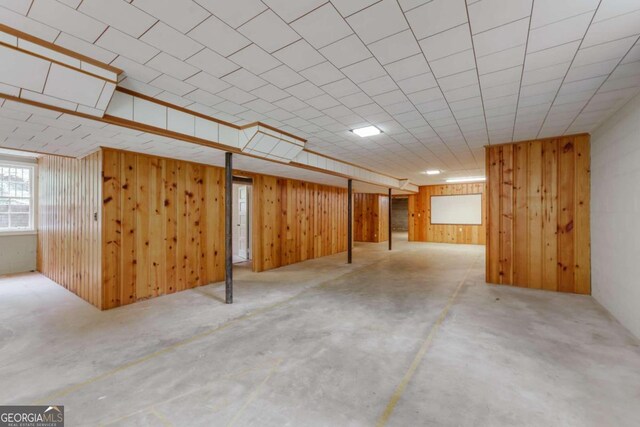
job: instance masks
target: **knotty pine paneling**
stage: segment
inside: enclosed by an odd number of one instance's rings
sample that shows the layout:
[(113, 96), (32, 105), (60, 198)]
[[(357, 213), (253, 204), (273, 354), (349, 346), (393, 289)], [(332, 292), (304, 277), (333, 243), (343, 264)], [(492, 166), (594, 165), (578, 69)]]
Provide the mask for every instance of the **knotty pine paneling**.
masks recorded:
[(582, 294), (590, 294), (590, 232), (589, 217), (590, 195), (590, 153), (589, 136), (584, 134), (487, 147), (486, 154), (488, 185), (488, 221), (486, 270), (487, 282)]
[[(431, 242), (440, 243), (473, 244), (485, 245), (486, 239), (486, 187), (484, 183), (464, 183), (460, 184), (420, 186), (418, 194), (413, 194), (408, 196), (409, 226), (409, 241)], [(484, 222), (480, 225), (457, 225), (431, 224), (431, 196), (450, 195), (465, 195), (467, 194), (482, 194), (482, 217)]]
[(224, 169), (205, 165), (109, 149), (103, 150), (103, 264), (103, 308), (106, 309), (223, 280), (224, 276)]
[(389, 204), (388, 196), (378, 194), (354, 193), (354, 224), (353, 229), (354, 237), (354, 241), (363, 242), (380, 242), (388, 240), (388, 202)]
[(44, 275), (95, 306), (100, 308), (102, 304), (101, 284), (101, 224), (100, 217), (102, 152), (97, 152), (80, 159), (76, 159), (54, 156), (41, 156), (38, 160), (38, 224), (37, 269)]
[(253, 250), (253, 269), (257, 272), (271, 269), (319, 257), (333, 254), (347, 250), (347, 205), (348, 197), (346, 189), (263, 175), (253, 175)]

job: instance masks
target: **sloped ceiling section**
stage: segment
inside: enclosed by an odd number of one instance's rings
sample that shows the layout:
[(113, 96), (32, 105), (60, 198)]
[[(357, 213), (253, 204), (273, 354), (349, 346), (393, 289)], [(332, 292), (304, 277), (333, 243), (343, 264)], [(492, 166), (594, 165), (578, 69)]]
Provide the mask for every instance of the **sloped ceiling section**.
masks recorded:
[(97, 117), (102, 117), (117, 85), (118, 71), (110, 66), (103, 67), (89, 61), (51, 49), (44, 44), (35, 43), (32, 37), (0, 25), (0, 93), (35, 102)]
[(108, 121), (162, 135), (169, 135), (177, 139), (184, 139), (207, 144), (214, 148), (241, 153), (277, 162), (362, 181), (386, 187), (416, 192), (419, 188), (411, 183), (316, 153), (304, 149), (304, 140), (260, 123), (238, 126), (187, 110), (125, 91), (116, 90), (103, 118)]

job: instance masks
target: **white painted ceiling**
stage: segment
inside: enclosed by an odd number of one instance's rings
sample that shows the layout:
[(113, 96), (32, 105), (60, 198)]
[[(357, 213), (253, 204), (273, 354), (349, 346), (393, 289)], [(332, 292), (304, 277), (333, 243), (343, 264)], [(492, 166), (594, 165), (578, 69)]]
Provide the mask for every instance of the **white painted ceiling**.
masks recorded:
[[(483, 145), (591, 131), (640, 90), (640, 0), (361, 0), (131, 0), (0, 0), (0, 23), (125, 70), (121, 86), (234, 123), (242, 124), (260, 120), (307, 139), (309, 149), (417, 183), (439, 183), (447, 176), (482, 175), (484, 167)], [(348, 130), (371, 124), (378, 126), (385, 133), (371, 138), (358, 138)], [(445, 173), (433, 179), (420, 173), (427, 169), (442, 169)]]

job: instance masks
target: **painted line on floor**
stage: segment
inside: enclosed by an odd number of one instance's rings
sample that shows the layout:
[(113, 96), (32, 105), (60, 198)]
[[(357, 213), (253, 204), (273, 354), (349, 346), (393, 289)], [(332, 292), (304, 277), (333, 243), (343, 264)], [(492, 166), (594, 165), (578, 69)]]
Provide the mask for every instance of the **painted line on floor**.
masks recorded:
[(254, 389), (238, 411), (232, 419), (227, 425), (227, 427), (230, 427), (234, 425), (242, 415), (247, 407), (255, 400), (264, 384), (266, 384), (273, 375), (281, 363), (283, 359), (278, 359), (274, 365), (270, 370), (267, 375)]
[(171, 352), (201, 339), (212, 335), (240, 322), (268, 312), (286, 304), (314, 289), (318, 289), (335, 281), (342, 279), (358, 272), (368, 266), (368, 264), (327, 280), (316, 285), (308, 287), (297, 294), (283, 300), (232, 319), (216, 327), (192, 336), (184, 340), (129, 362), (123, 364), (104, 373), (61, 389), (46, 396), (32, 403), (35, 405), (43, 405), (49, 402), (55, 401), (87, 386), (107, 378), (160, 356)]
[(376, 423), (376, 427), (385, 427), (397, 404), (422, 361), (425, 355), (429, 349), (438, 330), (447, 316), (460, 290), (466, 281), (470, 273), (474, 268), (479, 257), (479, 255), (467, 270), (463, 278), (459, 283), (432, 327), (413, 360), (409, 368), (396, 388), (382, 414)]

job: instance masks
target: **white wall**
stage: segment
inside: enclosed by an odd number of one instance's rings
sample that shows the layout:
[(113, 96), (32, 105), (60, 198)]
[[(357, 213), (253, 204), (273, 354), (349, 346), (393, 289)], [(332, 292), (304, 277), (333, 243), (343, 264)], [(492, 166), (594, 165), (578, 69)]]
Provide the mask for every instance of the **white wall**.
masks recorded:
[(35, 233), (28, 235), (0, 235), (0, 275), (10, 274), (31, 271), (36, 269), (36, 247), (37, 237)]
[(595, 131), (592, 135), (591, 144), (591, 178), (592, 294), (601, 304), (636, 336), (640, 338), (640, 96), (637, 96)]
[[(37, 234), (4, 235), (0, 233), (0, 275), (10, 274), (31, 271), (36, 269), (36, 258)], [(7, 160), (13, 162), (36, 163), (36, 159), (12, 156), (0, 153), (0, 160)]]

